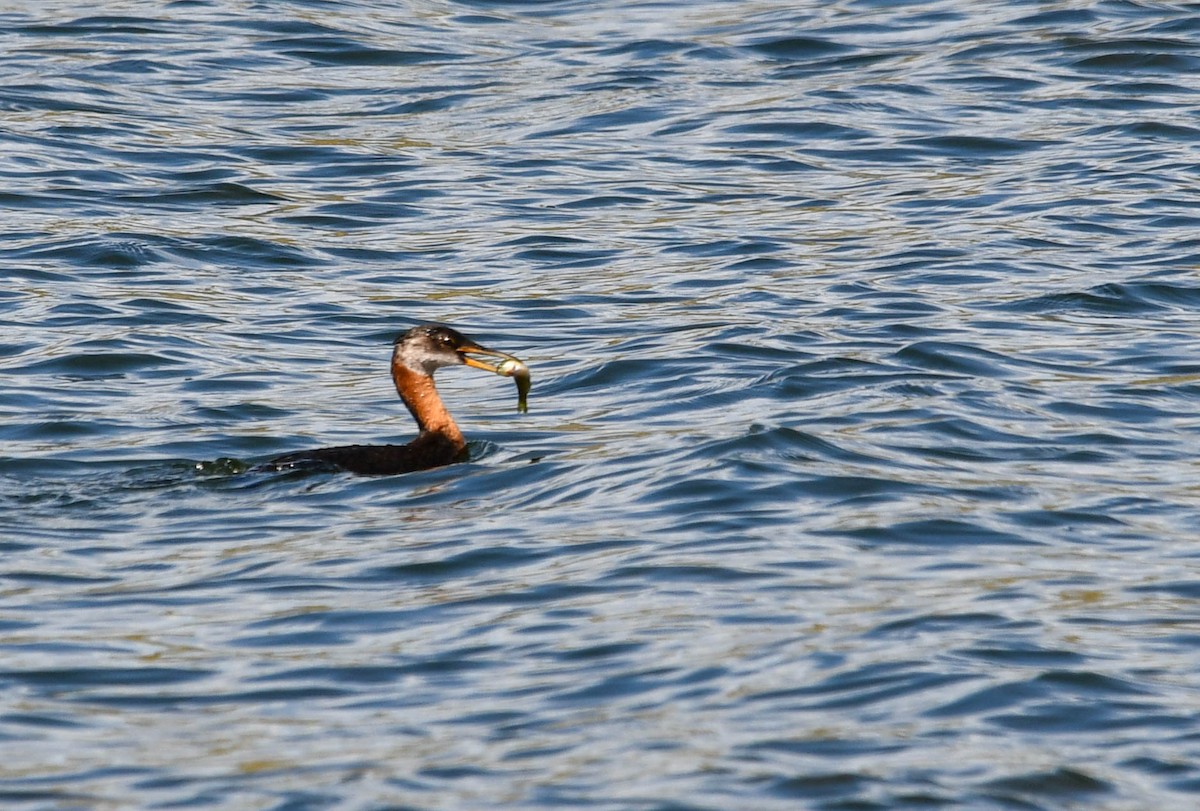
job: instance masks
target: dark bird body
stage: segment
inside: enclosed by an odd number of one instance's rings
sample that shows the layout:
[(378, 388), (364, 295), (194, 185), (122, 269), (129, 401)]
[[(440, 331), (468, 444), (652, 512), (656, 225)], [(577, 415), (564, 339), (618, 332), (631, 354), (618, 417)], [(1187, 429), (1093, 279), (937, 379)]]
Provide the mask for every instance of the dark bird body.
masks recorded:
[(276, 469), (320, 469), (340, 470), (362, 475), (393, 475), (429, 469), (463, 461), (466, 457), (464, 441), (462, 447), (444, 437), (432, 434), (419, 436), (407, 444), (365, 445), (352, 445), (313, 449), (291, 453), (272, 459), (269, 465)]
[[(395, 339), (391, 367), (391, 371), (397, 392), (417, 423), (419, 435), (405, 445), (353, 445), (314, 449), (287, 454), (271, 460), (267, 466), (273, 469), (336, 469), (364, 475), (387, 475), (407, 473), (446, 465), (466, 459), (466, 440), (443, 403), (434, 384), (433, 373), (444, 366), (467, 365), (504, 375), (513, 376), (511, 368), (525, 369), (524, 364), (510, 355), (485, 348), (455, 330), (442, 326), (425, 325), (408, 330)], [(477, 360), (474, 354), (503, 358), (503, 363), (495, 364)]]

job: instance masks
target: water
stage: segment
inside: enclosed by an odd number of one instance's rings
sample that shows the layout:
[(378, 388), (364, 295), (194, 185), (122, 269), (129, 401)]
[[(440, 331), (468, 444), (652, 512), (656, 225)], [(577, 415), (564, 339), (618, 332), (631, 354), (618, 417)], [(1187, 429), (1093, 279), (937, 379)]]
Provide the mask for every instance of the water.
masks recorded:
[[(931, 3), (229, 2), (10, 3), (0, 11), (2, 284), (0, 291), (0, 639), (0, 797), (17, 807), (794, 809), (1192, 809), (1200, 792), (1197, 398), (1200, 386), (1198, 6), (1116, 2)], [(444, 320), (532, 365), (530, 413), (517, 414), (512, 382), (461, 369), (441, 374), (442, 391), (472, 442), (467, 464), (391, 478), (243, 472), (271, 455), (320, 445), (407, 440), (412, 429), (386, 374), (390, 338), (409, 325)]]

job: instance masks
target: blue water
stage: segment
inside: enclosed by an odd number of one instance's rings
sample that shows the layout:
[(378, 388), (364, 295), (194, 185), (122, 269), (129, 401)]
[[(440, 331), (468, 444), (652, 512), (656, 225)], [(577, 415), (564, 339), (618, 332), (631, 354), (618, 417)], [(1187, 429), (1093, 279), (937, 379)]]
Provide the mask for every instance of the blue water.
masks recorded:
[[(1200, 6), (1122, 2), (375, 2), (55, 1), (0, 10), (0, 643), (0, 801), (25, 808), (408, 809), (1194, 809), (1200, 801), (1200, 419)], [(470, 462), (401, 478), (248, 471), (274, 454), (329, 444), (407, 441), (413, 429), (386, 373), (392, 336), (421, 321), (444, 321), (531, 364), (530, 413), (518, 414), (512, 381), (452, 368), (438, 382), (471, 443)]]

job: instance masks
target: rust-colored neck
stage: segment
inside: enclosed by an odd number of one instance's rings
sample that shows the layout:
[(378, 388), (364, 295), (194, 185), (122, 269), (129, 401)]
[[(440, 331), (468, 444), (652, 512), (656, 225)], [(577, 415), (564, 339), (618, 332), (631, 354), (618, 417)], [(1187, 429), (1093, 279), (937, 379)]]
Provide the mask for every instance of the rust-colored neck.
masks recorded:
[(461, 449), (466, 447), (465, 439), (443, 403), (436, 389), (433, 379), (430, 375), (413, 371), (400, 362), (392, 361), (392, 374), (398, 394), (415, 419), (422, 434), (430, 433), (439, 435), (450, 441), (456, 448)]

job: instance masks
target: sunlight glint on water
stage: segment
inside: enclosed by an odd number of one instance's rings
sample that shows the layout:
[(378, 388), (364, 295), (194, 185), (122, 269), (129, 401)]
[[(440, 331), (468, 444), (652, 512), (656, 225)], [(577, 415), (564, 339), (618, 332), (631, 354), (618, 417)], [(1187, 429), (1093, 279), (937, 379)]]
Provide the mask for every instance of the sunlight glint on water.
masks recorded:
[[(518, 4), (482, 1), (444, 4), (293, 3), (267, 7), (196, 3), (45, 4), (0, 11), (4, 280), (0, 296), (0, 637), (4, 645), (0, 794), (27, 807), (375, 808), (1192, 808), (1197, 788), (1196, 492), (1197, 386), (1197, 23), (1185, 7), (1069, 4)], [(468, 463), (396, 478), (262, 472), (257, 463), (305, 447), (408, 441), (414, 429), (387, 376), (391, 338), (420, 321), (444, 321), (531, 364), (529, 413), (514, 411), (512, 382), (454, 368), (437, 384), (471, 442)]]

